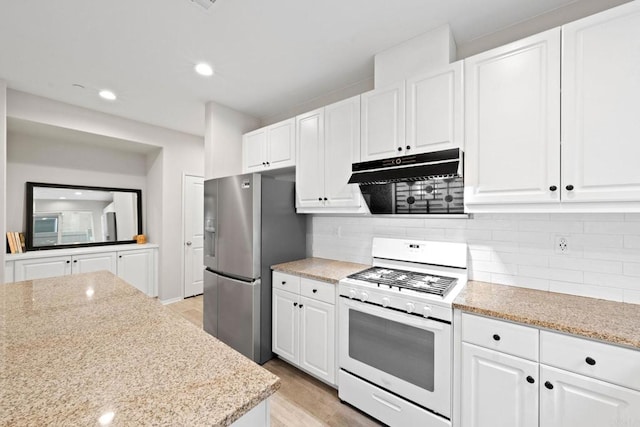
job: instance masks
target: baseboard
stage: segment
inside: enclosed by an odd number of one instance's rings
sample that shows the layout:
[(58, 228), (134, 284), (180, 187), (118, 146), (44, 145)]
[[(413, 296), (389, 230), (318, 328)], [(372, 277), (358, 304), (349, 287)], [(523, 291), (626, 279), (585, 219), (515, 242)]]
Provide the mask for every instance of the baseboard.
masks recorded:
[(176, 297), (178, 298), (174, 298), (165, 300), (159, 300), (161, 304), (166, 305), (181, 301), (184, 299), (181, 297)]

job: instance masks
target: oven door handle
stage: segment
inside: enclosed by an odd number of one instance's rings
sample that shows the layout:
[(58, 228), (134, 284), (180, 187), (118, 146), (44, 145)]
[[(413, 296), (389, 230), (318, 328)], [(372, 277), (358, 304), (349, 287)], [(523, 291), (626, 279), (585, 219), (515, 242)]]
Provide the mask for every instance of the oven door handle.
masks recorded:
[(371, 304), (344, 298), (340, 298), (340, 304), (344, 306), (347, 309), (352, 309), (375, 316), (384, 318), (430, 331), (441, 331), (450, 326), (448, 323), (444, 323), (426, 318), (397, 311)]

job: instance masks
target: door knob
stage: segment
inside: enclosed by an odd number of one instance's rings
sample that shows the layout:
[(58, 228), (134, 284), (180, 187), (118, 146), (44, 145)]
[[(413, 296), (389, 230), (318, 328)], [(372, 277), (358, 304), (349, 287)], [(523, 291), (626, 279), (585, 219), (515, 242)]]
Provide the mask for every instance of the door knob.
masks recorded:
[(192, 242), (191, 241), (187, 241), (186, 244), (187, 246), (191, 246), (192, 244)]

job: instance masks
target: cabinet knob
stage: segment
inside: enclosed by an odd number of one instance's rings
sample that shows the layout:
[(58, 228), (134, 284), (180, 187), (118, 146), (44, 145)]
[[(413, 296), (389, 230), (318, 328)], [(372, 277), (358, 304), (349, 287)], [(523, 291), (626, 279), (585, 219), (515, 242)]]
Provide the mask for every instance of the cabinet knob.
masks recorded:
[(301, 304), (300, 303), (299, 308), (302, 308), (303, 306), (303, 304)]
[(270, 162), (266, 162), (266, 166), (270, 166)]
[(77, 260), (73, 260), (74, 263), (77, 263)]
[(592, 366), (596, 364), (596, 362), (593, 358), (589, 357), (586, 357), (585, 361), (587, 364)]
[(406, 150), (410, 150), (411, 148), (410, 144), (409, 146), (408, 144), (406, 147)]
[(547, 389), (552, 390), (554, 388), (553, 384), (548, 381), (547, 380), (544, 384)]
[(500, 341), (501, 337), (497, 334), (495, 334), (494, 333), (493, 338), (495, 341)]
[(398, 147), (397, 149), (398, 151), (402, 151), (402, 147)]
[(299, 303), (295, 302), (293, 303), (294, 307), (298, 305), (298, 304)]
[(531, 376), (527, 376), (526, 378), (527, 382), (531, 384), (535, 383), (535, 379)]
[(565, 187), (567, 191), (572, 191), (574, 188), (574, 186), (572, 185), (568, 185)]
[(265, 166), (266, 166), (266, 162), (262, 162), (262, 165)]
[(122, 258), (122, 255), (119, 255), (118, 258)]
[(323, 200), (326, 201), (328, 200), (327, 197), (324, 197)]
[(69, 264), (70, 262), (70, 260), (67, 260), (66, 263)]
[(317, 293), (317, 289), (313, 289), (312, 291), (313, 293)]
[(319, 197), (318, 200), (321, 201), (322, 201), (322, 197)]
[(550, 186), (549, 189), (550, 191), (555, 192), (557, 190), (557, 186), (553, 185), (554, 186)]
[(284, 285), (286, 284), (286, 281), (282, 281), (281, 284)]

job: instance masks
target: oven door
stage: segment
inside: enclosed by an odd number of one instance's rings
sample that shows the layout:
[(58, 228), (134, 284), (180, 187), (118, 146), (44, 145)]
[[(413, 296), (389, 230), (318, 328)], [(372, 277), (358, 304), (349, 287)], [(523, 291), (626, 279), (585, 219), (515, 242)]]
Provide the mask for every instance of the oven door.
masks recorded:
[(451, 325), (398, 311), (341, 297), (339, 303), (339, 364), (340, 368), (428, 409), (449, 418), (451, 411)]

